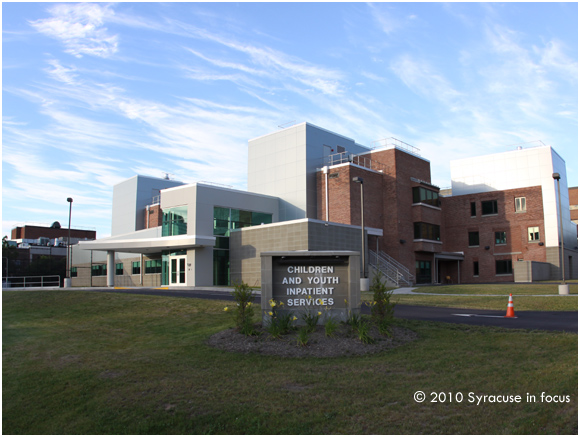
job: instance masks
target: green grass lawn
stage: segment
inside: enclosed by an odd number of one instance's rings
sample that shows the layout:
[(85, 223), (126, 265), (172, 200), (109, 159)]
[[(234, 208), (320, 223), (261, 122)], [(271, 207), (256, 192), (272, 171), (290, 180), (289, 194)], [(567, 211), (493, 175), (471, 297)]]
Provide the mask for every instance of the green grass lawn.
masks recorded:
[[(62, 290), (54, 291), (3, 291), (3, 434), (463, 434), (577, 434), (578, 338), (576, 334), (511, 330), (421, 322), (397, 321), (418, 333), (419, 340), (388, 352), (362, 357), (294, 359), (227, 353), (206, 346), (207, 337), (232, 325), (228, 315), (223, 312), (224, 302), (193, 299)], [(469, 395), (522, 395), (522, 403), (469, 403)], [(432, 403), (433, 393), (461, 393), (464, 401)], [(540, 402), (541, 393), (571, 397), (569, 403)], [(426, 402), (416, 403), (412, 395), (421, 389), (427, 396)], [(538, 396), (535, 403), (526, 401), (527, 394)]]
[[(514, 305), (515, 311), (578, 311), (578, 283), (569, 284), (570, 296), (558, 296), (558, 285), (553, 283), (523, 284), (505, 283), (507, 284), (469, 284), (430, 286), (421, 286), (414, 289), (414, 295), (394, 295), (392, 300), (400, 304), (433, 306), (457, 308), (484, 309), (506, 311), (509, 293), (513, 294)], [(362, 293), (363, 300), (372, 300), (372, 293)]]

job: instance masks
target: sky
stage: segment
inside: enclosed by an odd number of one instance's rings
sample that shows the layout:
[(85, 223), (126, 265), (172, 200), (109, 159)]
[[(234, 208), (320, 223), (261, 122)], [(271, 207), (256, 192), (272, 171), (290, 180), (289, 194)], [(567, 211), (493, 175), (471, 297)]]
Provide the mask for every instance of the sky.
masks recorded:
[(138, 174), (187, 182), (209, 181), (246, 190), (247, 140), (279, 130), (281, 126), (306, 121), (372, 147), (374, 141), (394, 137), (418, 148), (420, 155), (431, 162), (432, 182), (442, 188), (450, 187), (450, 160), (545, 144), (553, 147), (566, 161), (569, 186), (578, 186), (578, 3), (56, 3), (2, 3), (2, 236), (18, 225), (60, 223), (68, 228), (69, 197), (73, 197), (72, 228), (96, 229), (98, 238), (111, 235), (112, 185)]

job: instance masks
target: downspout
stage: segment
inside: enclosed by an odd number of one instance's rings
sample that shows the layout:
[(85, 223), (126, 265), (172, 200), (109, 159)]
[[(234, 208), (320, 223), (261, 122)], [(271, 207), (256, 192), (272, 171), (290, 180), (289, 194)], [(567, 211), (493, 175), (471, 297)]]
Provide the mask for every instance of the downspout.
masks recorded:
[(328, 166), (324, 166), (323, 168), (323, 172), (325, 175), (325, 207), (326, 211), (325, 214), (326, 220), (328, 223), (329, 219), (329, 197), (328, 176)]

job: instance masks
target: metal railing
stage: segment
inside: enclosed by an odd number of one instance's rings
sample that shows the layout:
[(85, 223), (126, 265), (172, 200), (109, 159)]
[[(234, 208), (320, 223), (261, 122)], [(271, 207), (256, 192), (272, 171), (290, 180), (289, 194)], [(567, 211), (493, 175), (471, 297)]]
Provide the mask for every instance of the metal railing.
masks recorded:
[(49, 287), (53, 288), (56, 287), (60, 287), (61, 283), (61, 279), (59, 275), (52, 275), (48, 276), (22, 276), (8, 277), (4, 279), (2, 283), (2, 288), (27, 288), (31, 287), (42, 288)]
[(345, 152), (338, 153), (326, 156), (324, 159), (324, 165), (330, 166), (342, 164), (346, 163), (350, 163), (366, 168), (388, 174), (390, 167), (382, 163), (365, 156), (359, 155), (355, 155), (345, 151)]
[(404, 285), (408, 286), (412, 286), (415, 278), (406, 267), (384, 252), (379, 250), (379, 253), (369, 250), (369, 264), (380, 271), (389, 281), (398, 286)]
[(393, 137), (388, 137), (390, 138), (386, 138), (374, 141), (371, 144), (371, 149), (387, 147), (393, 146), (412, 154), (420, 157), (420, 149)]

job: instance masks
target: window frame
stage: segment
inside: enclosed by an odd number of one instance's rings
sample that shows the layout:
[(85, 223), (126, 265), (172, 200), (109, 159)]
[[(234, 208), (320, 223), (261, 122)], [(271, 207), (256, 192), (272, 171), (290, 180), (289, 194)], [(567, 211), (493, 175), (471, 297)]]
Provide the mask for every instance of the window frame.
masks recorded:
[[(468, 231), (468, 247), (478, 247), (480, 246), (479, 231)], [(472, 236), (477, 236), (477, 244), (472, 244)]]
[[(123, 263), (116, 263), (115, 266), (115, 275), (118, 276), (122, 276), (124, 273), (124, 267)], [(119, 271), (119, 269), (120, 270), (120, 274)], [(119, 268), (120, 265), (120, 269)]]
[(132, 275), (140, 275), (141, 273), (141, 265), (140, 261), (133, 261), (132, 264)]
[[(495, 245), (507, 245), (507, 231), (495, 231)], [(499, 239), (499, 243), (498, 241)]]
[[(540, 240), (540, 227), (538, 226), (529, 226), (527, 229), (528, 242), (531, 243), (539, 242)], [(533, 232), (534, 236), (535, 235), (537, 234), (537, 238), (532, 239), (530, 238), (532, 234), (531, 234), (530, 230), (532, 229), (533, 230), (537, 230), (537, 232)]]
[[(511, 259), (505, 259), (503, 260), (497, 260), (495, 261), (496, 267), (496, 276), (504, 276), (513, 275), (513, 263)], [(500, 270), (500, 266), (502, 266), (502, 263), (505, 263), (505, 269), (501, 268)]]
[[(492, 199), (494, 200), (483, 200), (481, 201), (482, 217), (487, 216), (498, 215), (498, 203), (497, 199)], [(486, 212), (487, 206), (491, 204), (491, 212)]]
[[(432, 241), (441, 242), (441, 229), (440, 225), (433, 224), (424, 222), (414, 222), (414, 240), (425, 240)], [(432, 236), (435, 238), (428, 238)]]
[[(526, 197), (521, 196), (523, 197), (516, 197), (514, 200), (515, 213), (523, 213), (527, 212), (527, 206)], [(523, 198), (523, 202), (522, 201)], [(523, 207), (522, 206), (523, 203)]]

